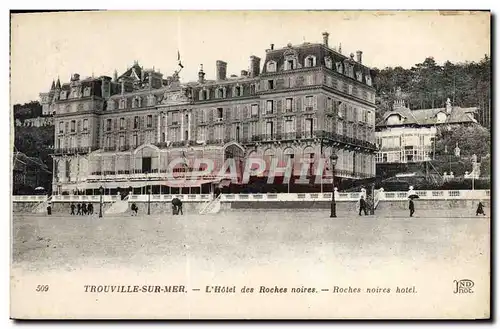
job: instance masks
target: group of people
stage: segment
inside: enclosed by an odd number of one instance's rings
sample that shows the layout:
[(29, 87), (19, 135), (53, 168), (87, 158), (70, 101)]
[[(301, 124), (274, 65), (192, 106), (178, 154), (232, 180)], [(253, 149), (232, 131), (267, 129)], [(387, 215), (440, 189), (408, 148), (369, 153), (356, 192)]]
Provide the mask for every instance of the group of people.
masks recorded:
[[(79, 203), (75, 206), (76, 205), (72, 203), (70, 207), (71, 209), (71, 215), (92, 215), (94, 212), (93, 204), (89, 202), (88, 204), (84, 203)], [(76, 209), (76, 214), (75, 211), (75, 207)]]

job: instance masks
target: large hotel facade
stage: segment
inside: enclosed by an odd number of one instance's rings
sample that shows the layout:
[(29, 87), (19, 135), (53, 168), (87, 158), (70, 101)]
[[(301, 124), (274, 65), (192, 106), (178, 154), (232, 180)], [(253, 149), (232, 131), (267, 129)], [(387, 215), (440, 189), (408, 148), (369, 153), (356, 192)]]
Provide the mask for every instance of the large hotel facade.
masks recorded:
[[(75, 73), (68, 83), (54, 82), (49, 92), (40, 94), (43, 110), (54, 114), (55, 138), (53, 193), (94, 190), (102, 186), (114, 194), (116, 189), (141, 189), (145, 186), (153, 186), (152, 193), (201, 193), (212, 182), (223, 178), (216, 173), (227, 158), (234, 159), (240, 175), (246, 159), (254, 157), (263, 159), (269, 163), (275, 158), (282, 164), (288, 161), (293, 164), (293, 176), (299, 176), (304, 158), (313, 160), (309, 172), (312, 183), (321, 156), (328, 158), (333, 149), (337, 154), (336, 176), (345, 181), (375, 177), (375, 93), (369, 68), (362, 65), (362, 51), (346, 56), (328, 46), (328, 33), (324, 32), (322, 43), (289, 44), (283, 48), (266, 50), (265, 61), (251, 55), (249, 70), (241, 71), (240, 76), (227, 76), (227, 62), (217, 60), (215, 80), (206, 79), (201, 66), (197, 81), (180, 83), (178, 71), (166, 78), (158, 71), (141, 67), (137, 62), (121, 75), (82, 79)], [(202, 175), (204, 180), (173, 182), (166, 177), (172, 161), (178, 162), (180, 157), (186, 163), (173, 168), (175, 177), (189, 177), (205, 169), (195, 161), (200, 158), (211, 159), (215, 164), (215, 173)], [(331, 177), (331, 170), (327, 166), (320, 176)], [(268, 176), (266, 170), (260, 178)], [(295, 190), (292, 178), (291, 191)]]

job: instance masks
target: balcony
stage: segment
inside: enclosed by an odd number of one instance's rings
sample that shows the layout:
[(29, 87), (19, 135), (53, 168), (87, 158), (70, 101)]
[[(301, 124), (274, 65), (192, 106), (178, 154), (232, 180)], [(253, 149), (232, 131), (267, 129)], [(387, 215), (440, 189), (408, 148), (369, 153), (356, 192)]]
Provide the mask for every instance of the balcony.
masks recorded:
[(54, 149), (54, 155), (73, 154), (84, 154), (89, 153), (98, 149), (98, 148), (94, 146), (92, 147), (86, 147), (66, 148), (58, 148)]
[(305, 111), (310, 112), (314, 111), (314, 107), (310, 106), (306, 106), (305, 109)]
[(111, 151), (115, 151), (118, 149), (114, 146), (107, 146), (109, 147), (104, 147), (103, 150), (107, 152)]

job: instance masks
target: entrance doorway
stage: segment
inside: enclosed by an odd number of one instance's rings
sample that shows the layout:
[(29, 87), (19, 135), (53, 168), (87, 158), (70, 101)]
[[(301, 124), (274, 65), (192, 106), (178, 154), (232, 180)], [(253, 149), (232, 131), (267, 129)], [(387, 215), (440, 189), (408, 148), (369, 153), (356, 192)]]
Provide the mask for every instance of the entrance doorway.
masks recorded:
[(143, 157), (142, 160), (142, 173), (151, 173), (152, 167), (152, 161), (151, 157)]

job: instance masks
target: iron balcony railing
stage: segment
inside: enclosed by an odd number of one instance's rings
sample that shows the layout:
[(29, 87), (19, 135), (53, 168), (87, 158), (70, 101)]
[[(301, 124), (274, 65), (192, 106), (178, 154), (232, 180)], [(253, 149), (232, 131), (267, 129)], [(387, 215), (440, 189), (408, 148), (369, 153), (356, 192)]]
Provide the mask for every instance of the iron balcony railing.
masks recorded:
[(69, 154), (82, 154), (89, 153), (98, 149), (98, 147), (94, 146), (90, 147), (85, 147), (65, 148), (58, 148), (54, 149), (54, 154), (56, 155)]

